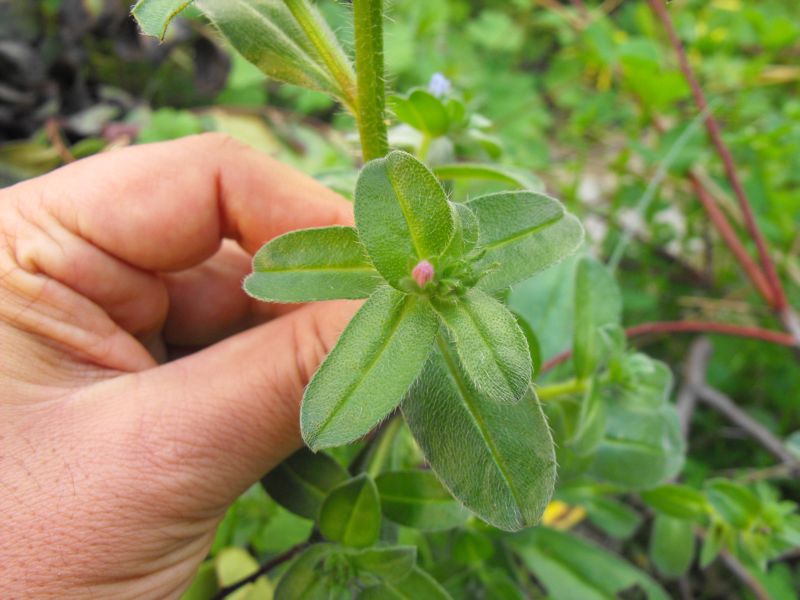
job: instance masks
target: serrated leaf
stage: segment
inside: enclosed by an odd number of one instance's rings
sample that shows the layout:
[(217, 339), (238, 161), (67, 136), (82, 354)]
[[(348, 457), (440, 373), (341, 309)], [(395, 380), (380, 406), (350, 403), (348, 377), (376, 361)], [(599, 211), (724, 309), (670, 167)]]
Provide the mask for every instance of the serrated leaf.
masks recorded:
[(447, 249), (454, 232), (454, 218), (442, 187), (428, 168), (408, 153), (394, 150), (384, 158), (371, 161), (362, 169), (357, 182), (355, 196), (355, 217), (359, 234), (376, 268), (392, 286), (402, 289), (401, 281), (409, 277), (414, 266), (421, 260), (430, 260), (439, 256)]
[(453, 348), (440, 338), (437, 351), (432, 354), (421, 377), (412, 388), (403, 403), (402, 409), (410, 429), (435, 473), (454, 496), (479, 517), (498, 528), (511, 531), (535, 524), (540, 518), (552, 494), (555, 481), (555, 456), (552, 438), (537, 398), (531, 388), (516, 404), (499, 404), (480, 394), (470, 382), (459, 363)]
[(314, 450), (348, 443), (364, 435), (399, 404), (403, 396), (420, 372), (431, 349), (439, 325), (436, 315), (427, 300), (399, 292), (385, 285), (378, 289), (359, 310), (306, 388), (301, 408), (301, 431), (306, 444)]
[(464, 523), (470, 514), (446, 491), (432, 471), (406, 470), (386, 472), (377, 477), (376, 482), (380, 495), (383, 514), (393, 522), (408, 527), (424, 530), (442, 530), (454, 528)]
[[(216, 26), (236, 50), (267, 75), (281, 81), (323, 92), (338, 98), (352, 109), (354, 104), (355, 77), (349, 62), (335, 36), (314, 5), (306, 0), (296, 0), (292, 3), (282, 0), (195, 0), (196, 4)], [(290, 8), (290, 4), (300, 6), (303, 15), (309, 19), (308, 24), (297, 18)]]
[(274, 600), (296, 600), (301, 598), (305, 600), (327, 600), (326, 587), (330, 587), (328, 575), (319, 567), (323, 560), (335, 553), (338, 549), (332, 544), (314, 544), (306, 549), (290, 563), (289, 567), (278, 582), (275, 592)]
[(306, 449), (302, 449), (285, 460), (262, 478), (261, 482), (266, 492), (279, 504), (288, 510), (305, 518), (314, 520), (318, 518), (322, 503), (331, 489), (349, 478), (347, 471), (332, 458), (323, 452), (313, 453)]
[(443, 180), (485, 180), (505, 183), (515, 187), (540, 193), (544, 188), (542, 181), (534, 175), (524, 170), (506, 166), (492, 164), (472, 163), (454, 163), (434, 166), (433, 170), (437, 177)]
[(614, 278), (604, 265), (589, 257), (584, 257), (579, 261), (576, 271), (575, 298), (575, 331), (573, 345), (573, 358), (576, 375), (580, 380), (592, 376), (603, 358), (605, 347), (602, 332), (604, 328), (617, 325), (621, 322), (622, 304), (621, 294)]
[(701, 519), (707, 515), (709, 506), (705, 497), (700, 491), (681, 484), (667, 484), (641, 493), (641, 499), (646, 503), (658, 511), (674, 518), (692, 520)]
[(328, 540), (349, 546), (359, 548), (370, 546), (376, 542), (380, 531), (381, 517), (379, 496), (374, 482), (367, 474), (362, 474), (334, 488), (323, 503), (320, 512), (319, 527), (321, 532)]
[(382, 280), (370, 261), (354, 227), (323, 227), (293, 231), (280, 236), (265, 244), (253, 257), (253, 272), (245, 279), (244, 288), (248, 294), (260, 300), (285, 303), (340, 299), (355, 299), (368, 297)]
[(649, 600), (668, 600), (666, 592), (646, 574), (600, 547), (568, 534), (543, 527), (539, 527), (510, 538), (510, 544), (526, 566), (542, 582), (552, 600), (613, 600), (619, 597), (619, 593), (636, 586), (641, 588)]
[(194, 0), (139, 0), (132, 9), (132, 13), (143, 33), (163, 40), (170, 22), (181, 12), (191, 4)]
[(434, 301), (433, 305), (449, 332), (461, 364), (470, 381), (481, 394), (498, 402), (514, 402), (522, 396), (530, 384), (532, 369), (527, 341), (512, 314), (499, 302), (481, 290), (473, 288), (467, 294), (452, 301)]
[(652, 533), (650, 539), (649, 553), (651, 559), (660, 573), (669, 578), (674, 578), (683, 575), (690, 567), (694, 559), (695, 543), (692, 522), (658, 514), (654, 520)]
[(390, 99), (390, 106), (398, 119), (430, 137), (437, 137), (446, 134), (450, 127), (450, 114), (442, 101), (426, 90), (418, 89), (405, 96), (395, 96)]
[(567, 213), (559, 202), (543, 194), (526, 191), (492, 193), (475, 198), (467, 204), (477, 216), (480, 230), (479, 245), (487, 251), (476, 267), (477, 272), (484, 275), (478, 285), (488, 291), (503, 289), (557, 263), (574, 252), (583, 240), (583, 228), (575, 217)]
[(416, 546), (393, 546), (389, 547), (375, 547), (353, 552), (348, 555), (349, 560), (357, 572), (360, 580), (365, 581), (365, 574), (378, 578), (378, 585), (383, 581), (393, 582), (400, 580), (407, 576), (416, 563), (417, 550)]
[(406, 577), (396, 582), (387, 582), (381, 585), (364, 589), (358, 596), (358, 600), (452, 600), (450, 595), (446, 591), (433, 577), (418, 567), (414, 567)]

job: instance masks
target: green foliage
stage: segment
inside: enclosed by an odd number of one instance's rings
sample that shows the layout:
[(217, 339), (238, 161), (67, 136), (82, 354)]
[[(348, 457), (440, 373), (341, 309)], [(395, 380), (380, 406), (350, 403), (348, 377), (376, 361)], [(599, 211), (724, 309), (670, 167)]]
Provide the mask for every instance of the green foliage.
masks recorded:
[(366, 475), (361, 475), (351, 480), (343, 483), (331, 491), (326, 498), (320, 510), (319, 526), (323, 535), (331, 541), (358, 548), (371, 546), (378, 540), (381, 516), (378, 492), (373, 480)]
[(695, 539), (692, 523), (664, 515), (658, 515), (655, 519), (650, 540), (650, 557), (659, 572), (668, 577), (677, 577), (683, 575), (690, 567), (694, 557), (695, 545)]
[(383, 514), (392, 521), (398, 524), (422, 530), (437, 530), (450, 529), (461, 525), (466, 521), (468, 514), (458, 502), (454, 500), (431, 471), (405, 470), (384, 472), (375, 480), (379, 491)]

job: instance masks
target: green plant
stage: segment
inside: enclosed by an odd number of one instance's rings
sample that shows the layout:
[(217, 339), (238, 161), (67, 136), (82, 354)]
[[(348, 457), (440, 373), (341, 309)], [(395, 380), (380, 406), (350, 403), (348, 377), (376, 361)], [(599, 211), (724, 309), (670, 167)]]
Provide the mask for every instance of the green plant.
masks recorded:
[[(298, 544), (257, 569), (248, 555), (239, 582), (218, 575), (233, 555), (212, 559), (218, 576), (204, 589), (262, 597), (256, 588), (291, 559), (274, 592), (278, 599), (326, 597), (521, 597), (546, 592), (552, 598), (607, 598), (636, 586), (650, 598), (668, 597), (656, 581), (624, 560), (563, 530), (584, 520), (610, 538), (630, 541), (651, 516), (648, 563), (663, 582), (685, 575), (696, 559), (705, 568), (718, 556), (758, 569), (799, 543), (796, 504), (777, 499), (770, 487), (713, 479), (695, 486), (669, 483), (685, 468), (686, 443), (671, 396), (673, 377), (669, 366), (629, 347), (627, 337), (646, 332), (715, 331), (792, 344), (791, 334), (732, 324), (697, 321), (654, 323), (623, 329), (622, 309), (638, 290), (620, 290), (612, 270), (586, 255), (564, 260), (580, 246), (582, 227), (530, 172), (497, 162), (507, 142), (518, 157), (533, 134), (528, 128), (516, 139), (517, 120), (495, 138), (491, 121), (439, 73), (428, 86), (388, 96), (396, 126), (387, 131), (384, 106), (383, 9), (380, 0), (353, 0), (354, 61), (313, 3), (303, 0), (195, 0), (195, 4), (236, 49), (270, 77), (331, 95), (354, 116), (365, 163), (354, 184), (355, 226), (295, 231), (268, 242), (256, 255), (244, 288), (255, 298), (275, 302), (300, 302), (341, 298), (367, 300), (307, 387), (301, 411), (301, 430), (307, 446), (262, 479), (281, 524), (290, 512), (311, 523)], [(567, 42), (544, 81), (553, 90), (581, 64), (602, 82), (618, 73), (625, 91), (638, 99), (649, 117), (689, 94), (677, 69), (656, 78), (659, 62), (648, 37), (625, 38), (599, 10), (589, 14), (579, 6), (562, 21), (541, 19), (548, 34)], [(514, 3), (517, 21), (490, 7), (467, 26), (465, 57), (492, 51), (494, 63), (475, 75), (484, 90), (506, 85), (486, 102), (497, 119), (533, 94), (529, 72), (521, 68), (506, 80), (497, 68), (510, 69), (527, 25), (524, 3)], [(616, 120), (631, 128), (631, 111), (614, 106), (608, 94), (590, 96), (577, 86), (552, 98), (556, 108), (573, 110), (564, 138), (599, 135)], [(787, 319), (782, 290), (762, 251), (756, 266), (713, 207), (703, 204), (757, 290)], [(712, 115), (707, 107), (671, 145), (635, 210), (646, 213), (669, 169), (686, 170), (697, 150), (688, 144), (696, 124)], [(146, 32), (163, 37), (169, 20), (189, 4), (180, 0), (140, 0), (133, 12)], [(409, 9), (419, 33), (434, 27), (436, 12), (465, 4), (441, 2)], [(568, 346), (572, 350), (541, 364), (538, 334), (548, 355)], [(616, 267), (632, 234), (624, 233), (611, 262)], [(653, 23), (626, 6), (625, 22)], [(638, 187), (622, 188), (622, 202), (639, 197)], [(544, 511), (547, 527), (506, 534), (536, 524)], [(691, 182), (702, 189), (705, 180), (689, 167)], [(484, 194), (484, 183), (502, 190)], [(558, 310), (542, 318), (542, 306)], [(556, 329), (548, 320), (570, 323)], [(558, 263), (548, 274), (530, 277)], [(567, 517), (553, 516), (563, 506)]]

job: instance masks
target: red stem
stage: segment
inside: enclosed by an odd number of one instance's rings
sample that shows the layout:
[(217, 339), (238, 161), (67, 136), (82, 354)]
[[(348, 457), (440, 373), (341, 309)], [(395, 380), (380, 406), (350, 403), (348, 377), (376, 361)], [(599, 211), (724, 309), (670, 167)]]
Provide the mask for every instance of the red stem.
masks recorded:
[[(711, 333), (756, 339), (767, 342), (792, 347), (796, 345), (794, 337), (787, 333), (755, 327), (743, 326), (724, 323), (690, 320), (683, 321), (669, 321), (645, 323), (627, 328), (625, 332), (629, 338), (645, 335), (652, 335), (672, 333)], [(543, 363), (539, 373), (543, 373), (566, 361), (571, 357), (572, 351), (566, 350)]]
[[(722, 160), (726, 174), (742, 211), (746, 226), (756, 245), (760, 261), (772, 292), (772, 307), (777, 311), (783, 311), (787, 306), (786, 296), (774, 265), (769, 255), (765, 241), (755, 221), (755, 217), (740, 180), (730, 151), (722, 138), (718, 123), (710, 112), (705, 119), (707, 131)], [(662, 23), (678, 58), (681, 70), (690, 86), (695, 102), (701, 112), (707, 109), (707, 101), (690, 64), (683, 45), (677, 33), (663, 0), (648, 0), (649, 5)]]

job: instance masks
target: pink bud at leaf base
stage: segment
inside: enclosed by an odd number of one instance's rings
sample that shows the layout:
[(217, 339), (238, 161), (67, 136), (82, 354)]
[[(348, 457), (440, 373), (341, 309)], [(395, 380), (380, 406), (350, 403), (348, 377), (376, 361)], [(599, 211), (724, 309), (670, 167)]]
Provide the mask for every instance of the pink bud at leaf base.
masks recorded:
[(435, 273), (433, 265), (428, 260), (422, 260), (412, 269), (412, 276), (418, 285), (420, 287), (424, 287), (426, 283), (427, 283), (433, 279)]

